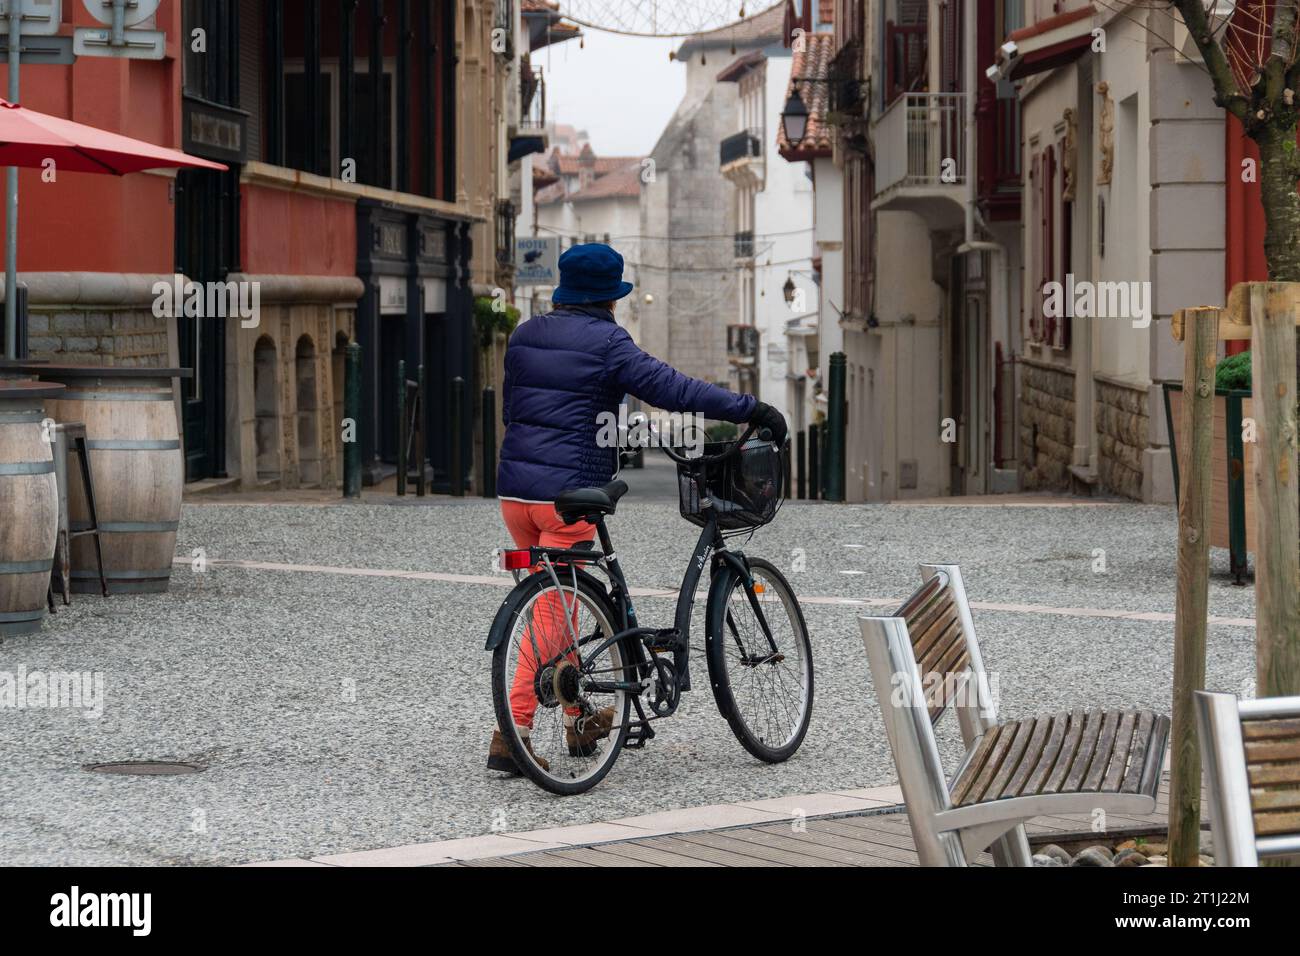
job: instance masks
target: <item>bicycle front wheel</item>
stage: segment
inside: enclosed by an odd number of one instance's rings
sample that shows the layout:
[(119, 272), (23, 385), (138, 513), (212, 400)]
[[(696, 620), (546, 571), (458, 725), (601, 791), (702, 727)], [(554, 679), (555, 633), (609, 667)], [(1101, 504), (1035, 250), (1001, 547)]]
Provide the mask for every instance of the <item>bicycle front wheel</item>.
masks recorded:
[(773, 763), (785, 761), (799, 748), (810, 724), (813, 698), (813, 669), (811, 645), (801, 608), (787, 580), (771, 562), (751, 557), (748, 561), (752, 577), (752, 586), (733, 568), (725, 564), (714, 577), (708, 601), (707, 663), (714, 696), (721, 713), (744, 748), (760, 760)]
[(628, 733), (628, 716), (637, 676), (637, 665), (622, 642), (601, 647), (616, 631), (614, 610), (600, 586), (560, 569), (558, 588), (549, 573), (537, 573), (524, 580), (503, 603), (493, 623), (492, 691), (497, 722), (518, 769), (533, 782), (556, 795), (574, 795), (591, 789), (610, 771)]

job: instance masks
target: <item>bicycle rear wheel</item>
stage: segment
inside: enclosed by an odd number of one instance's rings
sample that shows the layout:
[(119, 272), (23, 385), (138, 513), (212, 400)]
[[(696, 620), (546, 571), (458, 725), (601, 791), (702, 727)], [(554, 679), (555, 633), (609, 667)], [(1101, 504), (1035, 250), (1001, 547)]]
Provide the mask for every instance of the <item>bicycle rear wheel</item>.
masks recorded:
[[(752, 593), (737, 570), (725, 564), (714, 577), (708, 601), (707, 663), (714, 696), (720, 711), (744, 749), (765, 762), (781, 762), (793, 755), (801, 744), (810, 723), (813, 698), (813, 670), (811, 644), (801, 608), (788, 582), (777, 568), (765, 559), (749, 558), (748, 562), (753, 580)], [(753, 607), (757, 603), (770, 632), (770, 642)]]
[(591, 789), (609, 772), (626, 739), (631, 695), (627, 685), (636, 680), (636, 665), (621, 641), (597, 651), (616, 631), (614, 611), (600, 586), (559, 569), (559, 588), (548, 573), (537, 572), (518, 585), (499, 610), (492, 626), (493, 655), (492, 676), (493, 701), (498, 724), (518, 769), (538, 786), (558, 795), (574, 795)]

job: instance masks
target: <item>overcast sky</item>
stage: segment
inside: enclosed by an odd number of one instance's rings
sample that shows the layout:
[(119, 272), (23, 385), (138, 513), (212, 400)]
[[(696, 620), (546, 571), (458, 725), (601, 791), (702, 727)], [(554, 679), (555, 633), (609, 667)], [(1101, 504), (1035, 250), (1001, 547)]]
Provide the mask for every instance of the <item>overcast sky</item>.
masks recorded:
[(648, 155), (682, 97), (685, 87), (685, 65), (670, 61), (668, 56), (683, 40), (628, 37), (585, 28), (582, 49), (576, 38), (536, 52), (532, 64), (543, 67), (546, 85), (546, 106), (548, 119), (587, 130), (596, 155)]

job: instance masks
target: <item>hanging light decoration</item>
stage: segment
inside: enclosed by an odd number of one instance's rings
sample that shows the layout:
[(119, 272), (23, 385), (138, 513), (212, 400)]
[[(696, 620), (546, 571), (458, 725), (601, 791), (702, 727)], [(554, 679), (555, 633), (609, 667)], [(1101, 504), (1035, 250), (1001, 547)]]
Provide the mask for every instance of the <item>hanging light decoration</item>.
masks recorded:
[[(737, 5), (736, 0), (562, 0), (561, 11), (565, 19), (584, 27), (618, 33), (652, 37), (684, 37), (721, 28), (753, 17), (744, 2)], [(771, 0), (760, 13), (778, 4)]]

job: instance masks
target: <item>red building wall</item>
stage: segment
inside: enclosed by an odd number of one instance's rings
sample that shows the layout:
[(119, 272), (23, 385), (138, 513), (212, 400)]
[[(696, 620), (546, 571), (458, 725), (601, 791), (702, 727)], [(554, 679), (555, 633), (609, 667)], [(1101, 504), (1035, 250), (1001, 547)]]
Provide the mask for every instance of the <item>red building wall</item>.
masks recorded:
[[(122, 177), (58, 171), (55, 182), (43, 182), (40, 169), (23, 169), (19, 175), (19, 271), (69, 271), (172, 272), (174, 257), (174, 213), (168, 176), (140, 173)], [(180, 147), (179, 3), (165, 2), (158, 8), (157, 29), (167, 32), (167, 57), (162, 61), (122, 60), (84, 56), (71, 66), (30, 65), (22, 67), (20, 104), (34, 109), (173, 148)], [(64, 2), (62, 34), (71, 35), (73, 26), (98, 26), (80, 2)]]
[(356, 207), (354, 201), (247, 184), (241, 185), (241, 268), (248, 274), (355, 275), (357, 260), (356, 229)]

